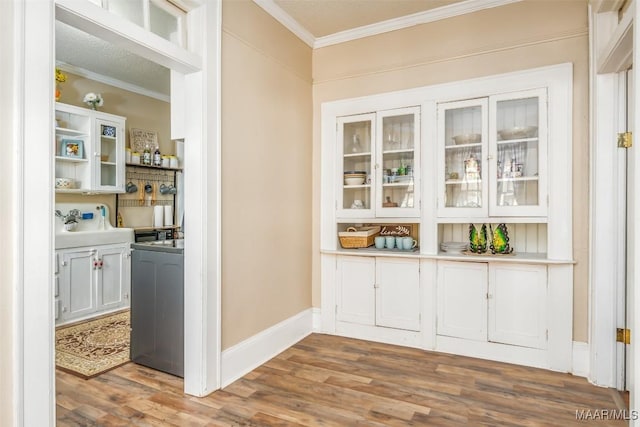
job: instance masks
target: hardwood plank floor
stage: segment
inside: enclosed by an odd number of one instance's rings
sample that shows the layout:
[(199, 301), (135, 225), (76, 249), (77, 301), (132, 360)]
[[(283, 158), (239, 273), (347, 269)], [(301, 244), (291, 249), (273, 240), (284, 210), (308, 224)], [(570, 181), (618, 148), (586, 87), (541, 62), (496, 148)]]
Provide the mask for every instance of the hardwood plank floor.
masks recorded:
[[(89, 380), (84, 380), (62, 371), (56, 373), (58, 426), (394, 426), (422, 425), (427, 426), (562, 426), (595, 424), (601, 426), (624, 426), (627, 422), (603, 415), (605, 411), (620, 410), (624, 400), (615, 390), (590, 385), (584, 378), (532, 368), (320, 334), (313, 334), (227, 387), (204, 398), (183, 395), (183, 379), (130, 363)], [(587, 420), (577, 420), (576, 411), (592, 411), (581, 413), (591, 417)]]

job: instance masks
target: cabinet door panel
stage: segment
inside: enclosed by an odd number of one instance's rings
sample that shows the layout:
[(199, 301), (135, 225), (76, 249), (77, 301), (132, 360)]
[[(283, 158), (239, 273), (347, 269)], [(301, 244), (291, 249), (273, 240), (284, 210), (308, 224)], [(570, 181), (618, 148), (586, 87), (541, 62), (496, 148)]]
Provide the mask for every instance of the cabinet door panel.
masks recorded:
[(95, 285), (94, 279), (95, 271), (93, 268), (94, 254), (92, 251), (65, 253), (63, 256), (65, 269), (63, 273), (64, 281), (63, 287), (68, 290), (67, 297), (67, 304), (65, 318), (69, 319), (91, 313), (96, 310)]
[(338, 158), (341, 159), (338, 163), (336, 179), (337, 184), (337, 216), (346, 218), (363, 217), (373, 217), (374, 211), (374, 202), (372, 191), (375, 181), (375, 176), (372, 176), (374, 157), (373, 131), (375, 120), (375, 114), (371, 113), (339, 118), (337, 131), (338, 149)]
[(439, 167), (437, 179), (438, 187), (438, 197), (437, 206), (438, 216), (445, 217), (469, 217), (486, 216), (488, 211), (487, 204), (487, 161), (488, 128), (487, 115), (488, 103), (487, 99), (474, 99), (440, 104), (438, 108), (438, 159)]
[(118, 122), (100, 119), (96, 119), (95, 153), (95, 185), (97, 189), (111, 191), (122, 191), (124, 188), (124, 125)]
[(415, 260), (376, 258), (376, 325), (393, 328), (420, 331), (420, 299), (419, 276), (419, 262)]
[(123, 301), (123, 284), (125, 279), (124, 275), (123, 260), (123, 248), (114, 248), (99, 251), (99, 256), (102, 262), (100, 278), (100, 282), (98, 286), (99, 294), (99, 299), (98, 304), (100, 308), (106, 309), (119, 306)]
[(449, 262), (439, 261), (438, 266), (437, 296), (438, 300), (437, 334), (481, 341), (486, 341), (487, 337), (487, 265), (483, 263)]
[(337, 263), (338, 273), (338, 282), (336, 299), (337, 307), (336, 319), (339, 321), (351, 322), (360, 324), (371, 325), (375, 325), (375, 292), (374, 288), (375, 278), (375, 258), (371, 257), (354, 257), (346, 256), (344, 257), (338, 257)]
[(412, 107), (378, 112), (377, 118), (376, 184), (376, 217), (418, 217), (420, 213), (419, 187), (420, 179), (420, 107)]
[(490, 97), (490, 166), (490, 203), (489, 214), (493, 216), (509, 216), (513, 215), (542, 216), (547, 215), (547, 126), (547, 116), (546, 112), (547, 98), (545, 89), (534, 90), (496, 95)]
[(489, 341), (535, 348), (546, 348), (546, 266), (532, 266), (496, 264), (492, 264), (489, 269), (489, 328), (488, 333)]

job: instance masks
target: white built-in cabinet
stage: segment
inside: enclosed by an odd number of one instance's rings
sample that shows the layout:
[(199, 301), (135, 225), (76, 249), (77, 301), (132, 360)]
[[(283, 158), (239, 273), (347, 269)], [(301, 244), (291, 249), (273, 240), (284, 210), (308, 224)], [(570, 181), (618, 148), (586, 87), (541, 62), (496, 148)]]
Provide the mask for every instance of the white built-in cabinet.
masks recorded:
[(125, 166), (125, 126), (126, 118), (102, 112), (61, 103), (56, 103), (55, 115), (56, 119), (55, 136), (55, 178), (70, 178), (74, 180), (73, 188), (65, 188), (56, 187), (56, 192), (75, 193), (111, 193), (124, 192)]
[(59, 324), (90, 317), (129, 306), (130, 282), (130, 271), (131, 265), (129, 244), (113, 244), (60, 250), (56, 251), (57, 270), (56, 281), (56, 322)]
[[(573, 293), (572, 182), (572, 65), (563, 64), (482, 78), (325, 103), (322, 107), (322, 172), (320, 215), (321, 285), (321, 328), (323, 332), (570, 372), (572, 368)], [(349, 227), (376, 224), (411, 224), (420, 247), (417, 251), (395, 252), (385, 249), (342, 249), (337, 234)], [(506, 225), (514, 254), (498, 255), (442, 252), (442, 242), (468, 242), (470, 223), (479, 228), (486, 223), (488, 232), (502, 222)], [(366, 174), (364, 182), (345, 181), (345, 172)]]
[(438, 261), (437, 292), (438, 297), (437, 328), (438, 335), (478, 341), (500, 343), (542, 349), (546, 347), (547, 326), (546, 321), (546, 290), (547, 284), (546, 265)]
[(365, 325), (416, 331), (420, 331), (420, 305), (419, 261), (413, 259), (339, 256), (337, 260), (338, 281), (337, 279), (336, 320), (340, 322), (347, 322)]

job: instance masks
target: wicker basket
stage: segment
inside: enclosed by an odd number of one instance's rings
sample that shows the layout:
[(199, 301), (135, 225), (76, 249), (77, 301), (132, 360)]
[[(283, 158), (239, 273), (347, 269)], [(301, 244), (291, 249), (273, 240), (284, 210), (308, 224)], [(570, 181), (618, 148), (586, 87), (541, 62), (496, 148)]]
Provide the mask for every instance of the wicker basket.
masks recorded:
[(374, 244), (375, 237), (380, 234), (381, 226), (373, 226), (371, 227), (362, 227), (357, 229), (354, 227), (349, 227), (346, 231), (338, 233), (341, 246), (346, 249), (361, 248), (365, 248)]

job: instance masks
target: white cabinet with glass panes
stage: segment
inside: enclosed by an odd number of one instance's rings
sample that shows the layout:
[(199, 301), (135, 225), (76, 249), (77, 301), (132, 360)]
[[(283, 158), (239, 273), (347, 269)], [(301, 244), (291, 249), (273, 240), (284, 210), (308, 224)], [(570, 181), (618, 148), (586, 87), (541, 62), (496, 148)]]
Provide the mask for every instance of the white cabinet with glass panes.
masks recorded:
[(110, 114), (88, 109), (60, 103), (56, 103), (55, 152), (55, 166), (56, 192), (81, 193), (98, 192), (109, 193), (124, 192), (125, 164), (124, 154), (125, 150), (125, 118)]
[(344, 218), (405, 217), (416, 217), (420, 216), (419, 189), (419, 149), (419, 123), (420, 119), (419, 106), (337, 118), (337, 136), (339, 156), (341, 160), (338, 164), (337, 217)]
[(547, 139), (546, 88), (496, 95), (469, 100), (438, 104), (438, 156), (440, 168), (438, 175), (438, 216), (453, 218), (501, 217), (506, 216), (543, 217), (547, 215)]

